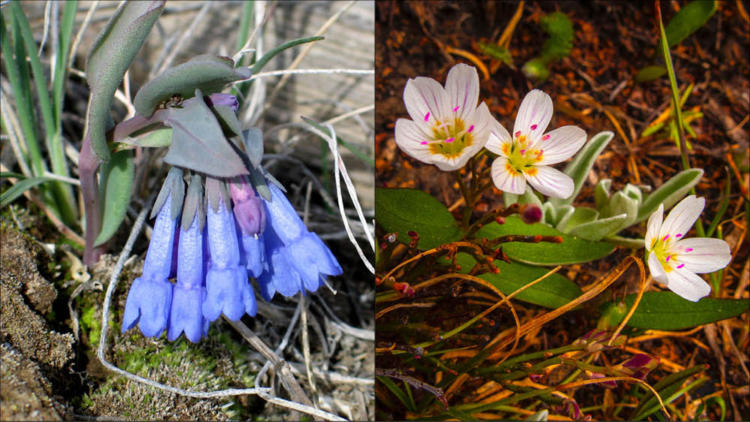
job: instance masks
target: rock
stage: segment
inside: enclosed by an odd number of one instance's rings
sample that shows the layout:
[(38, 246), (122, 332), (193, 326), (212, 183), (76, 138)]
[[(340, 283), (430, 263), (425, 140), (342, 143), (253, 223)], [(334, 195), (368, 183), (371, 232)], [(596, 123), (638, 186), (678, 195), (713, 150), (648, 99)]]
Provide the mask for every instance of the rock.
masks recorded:
[(49, 312), (57, 294), (55, 287), (40, 275), (37, 268), (37, 257), (43, 253), (38, 246), (27, 240), (15, 230), (5, 227), (0, 230), (0, 269), (0, 340), (7, 342), (23, 355), (40, 363), (59, 369), (66, 366), (74, 356), (72, 348), (75, 338), (69, 333), (61, 334), (51, 329), (40, 313)]
[(68, 412), (64, 406), (52, 397), (53, 391), (50, 383), (40, 370), (38, 365), (25, 357), (8, 344), (0, 344), (0, 372), (2, 376), (2, 388), (0, 388), (0, 419), (5, 420), (62, 420)]

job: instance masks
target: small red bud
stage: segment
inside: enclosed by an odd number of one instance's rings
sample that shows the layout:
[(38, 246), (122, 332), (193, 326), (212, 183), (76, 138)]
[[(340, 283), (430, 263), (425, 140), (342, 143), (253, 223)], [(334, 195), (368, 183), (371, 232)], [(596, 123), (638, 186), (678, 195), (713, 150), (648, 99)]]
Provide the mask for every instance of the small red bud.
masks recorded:
[(499, 224), (505, 224), (505, 218), (501, 216), (499, 216), (495, 218), (495, 221)]
[(530, 224), (535, 223), (540, 221), (543, 215), (541, 208), (535, 204), (528, 204), (523, 206), (521, 212), (521, 218), (526, 224)]

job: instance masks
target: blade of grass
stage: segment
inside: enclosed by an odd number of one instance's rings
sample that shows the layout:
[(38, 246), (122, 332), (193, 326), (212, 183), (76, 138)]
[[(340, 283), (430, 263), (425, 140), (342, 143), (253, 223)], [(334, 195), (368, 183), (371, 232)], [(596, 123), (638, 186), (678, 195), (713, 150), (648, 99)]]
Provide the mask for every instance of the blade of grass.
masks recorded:
[[(372, 169), (373, 169), (375, 165), (374, 160), (348, 142), (341, 139), (340, 137), (336, 136), (336, 142), (340, 145), (348, 149), (348, 150)], [(313, 121), (305, 120), (317, 129), (329, 135), (330, 136), (329, 130), (323, 126)]]
[(14, 175), (10, 176), (9, 173), (2, 173), (0, 177), (16, 177), (20, 179), (0, 195), (0, 208), (7, 206), (20, 196), (26, 191), (42, 183), (54, 181), (57, 180), (49, 177), (41, 177), (23, 178), (23, 176), (17, 177), (21, 175)]
[(385, 376), (377, 376), (376, 378), (385, 385), (392, 394), (406, 407), (411, 411), (416, 411), (412, 406), (411, 408), (411, 403), (406, 394), (398, 387), (394, 381), (389, 378)]
[(259, 73), (262, 68), (274, 57), (281, 52), (287, 49), (294, 47), (298, 45), (321, 40), (325, 38), (321, 36), (313, 36), (309, 37), (300, 38), (293, 40), (287, 42), (273, 49), (267, 53), (256, 62), (251, 69), (253, 74)]
[(711, 223), (706, 233), (706, 237), (711, 237), (716, 229), (719, 223), (728, 209), (729, 202), (731, 191), (731, 177), (729, 171), (727, 171), (726, 185), (722, 197), (717, 213)]
[[(13, 93), (20, 123), (29, 156), (27, 160), (36, 177), (42, 174), (46, 169), (43, 161), (32, 121), (31, 96), (27, 69), (20, 65), (19, 54), (23, 49), (16, 31), (12, 33), (14, 42), (12, 47), (6, 30), (4, 14), (0, 13), (0, 45), (7, 74)], [(12, 21), (12, 30), (17, 27)]]
[(666, 66), (671, 88), (672, 95), (673, 117), (677, 125), (679, 133), (679, 144), (682, 161), (683, 170), (690, 168), (689, 159), (687, 155), (687, 150), (680, 104), (680, 93), (675, 74), (665, 30), (662, 19), (660, 5), (660, 0), (655, 0), (656, 17), (659, 24), (660, 33), (661, 37), (660, 41), (660, 45)]
[[(660, 6), (660, 0), (654, 0), (656, 15), (659, 26), (661, 39), (660, 40), (661, 48), (671, 86), (673, 111), (673, 117), (678, 130), (679, 146), (683, 170), (686, 170), (690, 168), (685, 132), (680, 104), (680, 96), (679, 87), (676, 78), (668, 42), (662, 18)], [(705, 233), (702, 221), (698, 219), (695, 226), (698, 237), (704, 237)], [(696, 194), (695, 189), (691, 188), (691, 194)]]
[[(62, 139), (54, 120), (45, 76), (40, 59), (36, 50), (36, 44), (29, 23), (18, 2), (13, 0), (8, 7), (20, 30), (20, 37), (23, 41), (26, 51), (26, 55), (29, 59), (38, 100), (46, 135), (45, 138), (53, 173), (63, 176), (69, 176), (67, 165), (62, 146)], [(72, 189), (68, 186), (56, 181), (53, 186), (62, 219), (68, 224), (75, 224), (77, 219), (74, 205), (75, 203)]]
[[(18, 158), (27, 162), (34, 176), (41, 176), (47, 172), (47, 167), (41, 153), (33, 119), (32, 93), (31, 92), (28, 68), (25, 64), (25, 51), (19, 33), (18, 25), (15, 20), (11, 18), (11, 33), (9, 38), (6, 28), (4, 13), (0, 12), (0, 40), (2, 56), (15, 101), (18, 119), (28, 156)], [(51, 190), (40, 187), (41, 196), (44, 202), (51, 205), (50, 210), (55, 216), (60, 217), (54, 194)]]
[(68, 55), (71, 45), (71, 40), (77, 7), (77, 0), (69, 0), (64, 3), (64, 6), (60, 31), (58, 48), (55, 59), (55, 69), (54, 67), (52, 90), (54, 109), (54, 119), (59, 132), (61, 122), (61, 118), (64, 95), (64, 85), (67, 75), (68, 59)]

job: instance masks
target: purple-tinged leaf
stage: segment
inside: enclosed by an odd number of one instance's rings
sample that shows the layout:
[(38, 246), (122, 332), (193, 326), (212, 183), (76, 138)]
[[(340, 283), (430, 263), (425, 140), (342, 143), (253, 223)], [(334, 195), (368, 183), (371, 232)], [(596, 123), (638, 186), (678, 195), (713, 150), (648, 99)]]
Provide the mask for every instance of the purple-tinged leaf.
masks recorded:
[(172, 143), (164, 161), (171, 165), (186, 168), (215, 177), (231, 177), (250, 174), (243, 161), (226, 139), (218, 122), (212, 112), (205, 103), (199, 90), (196, 90), (196, 98), (186, 101), (182, 108), (175, 108), (170, 110), (170, 114), (165, 123), (173, 128), (173, 134)]

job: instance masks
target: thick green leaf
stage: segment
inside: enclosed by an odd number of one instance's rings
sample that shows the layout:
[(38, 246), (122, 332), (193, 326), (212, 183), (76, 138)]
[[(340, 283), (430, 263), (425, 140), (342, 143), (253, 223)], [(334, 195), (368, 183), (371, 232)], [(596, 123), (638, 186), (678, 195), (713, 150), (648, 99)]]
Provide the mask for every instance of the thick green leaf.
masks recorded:
[(111, 157), (106, 139), (106, 132), (110, 119), (110, 108), (116, 90), (121, 82), (124, 75), (164, 7), (165, 0), (126, 2), (118, 9), (96, 40), (87, 59), (86, 74), (91, 91), (86, 122), (86, 131), (90, 137), (93, 149), (100, 160), (106, 161)]
[(645, 220), (658, 208), (661, 203), (664, 203), (665, 209), (669, 209), (680, 200), (681, 200), (688, 191), (699, 182), (703, 174), (703, 169), (694, 168), (680, 172), (666, 182), (655, 191), (646, 197), (639, 207), (636, 223)]
[(169, 116), (165, 123), (173, 128), (172, 142), (164, 161), (169, 164), (186, 168), (217, 177), (232, 177), (250, 173), (241, 158), (226, 139), (216, 118), (203, 99), (200, 91), (196, 89), (196, 97), (184, 102), (182, 108), (175, 108), (169, 109)]
[(594, 193), (595, 199), (596, 209), (602, 213), (609, 202), (611, 186), (611, 179), (601, 179), (595, 187)]
[(124, 219), (131, 198), (134, 176), (134, 159), (131, 151), (121, 151), (113, 154), (111, 159), (102, 166), (101, 172), (104, 209), (102, 215), (102, 223), (101, 230), (95, 241), (96, 246), (103, 244), (113, 236)]
[[(516, 299), (529, 303), (553, 309), (564, 305), (578, 297), (582, 292), (577, 285), (562, 275), (555, 273), (515, 296)], [(478, 277), (491, 283), (506, 295), (541, 277), (547, 273), (549, 269), (515, 262), (508, 263), (501, 260), (495, 260), (494, 263), (500, 270), (499, 274), (491, 273), (480, 274)], [(462, 272), (467, 273), (475, 265), (476, 261), (471, 255), (463, 252), (456, 255), (456, 263), (462, 267)]]
[(377, 223), (387, 232), (396, 232), (400, 241), (407, 244), (410, 242), (409, 231), (415, 231), (419, 236), (418, 247), (423, 250), (430, 249), (449, 242), (456, 241), (461, 238), (461, 233), (454, 218), (444, 205), (427, 193), (419, 190), (411, 189), (390, 189), (378, 188), (376, 192), (376, 209)]
[(717, 9), (717, 1), (695, 0), (682, 7), (678, 13), (670, 20), (665, 29), (666, 37), (670, 48), (678, 44), (705, 24), (713, 15)]
[(150, 116), (161, 102), (168, 100), (177, 93), (184, 98), (190, 98), (194, 96), (196, 89), (200, 89), (203, 95), (209, 95), (222, 90), (226, 85), (235, 81), (249, 78), (251, 74), (248, 68), (235, 68), (233, 61), (229, 58), (206, 54), (197, 56), (186, 62), (166, 70), (161, 74), (144, 85), (138, 92), (134, 100), (134, 105), (138, 114), (145, 116)]
[(482, 237), (490, 239), (508, 235), (525, 235), (562, 236), (563, 243), (539, 242), (541, 243), (511, 242), (502, 244), (503, 250), (509, 258), (517, 261), (534, 265), (547, 265), (552, 266), (587, 262), (602, 258), (613, 251), (614, 246), (608, 243), (588, 241), (571, 235), (564, 234), (553, 228), (541, 223), (527, 225), (517, 216), (511, 216), (506, 219), (505, 224), (491, 223), (485, 226), (476, 233), (475, 237)]
[[(53, 181), (56, 180), (48, 177), (38, 177), (24, 178), (21, 174), (21, 180), (19, 180), (6, 190), (0, 194), (0, 208), (7, 206), (20, 196), (26, 191), (42, 183)], [(18, 177), (19, 175), (4, 173), (4, 177)]]
[(648, 82), (659, 78), (663, 76), (667, 73), (667, 69), (661, 65), (651, 65), (643, 68), (636, 74), (635, 78), (636, 82), (642, 83), (643, 82)]
[(599, 216), (599, 212), (593, 208), (583, 207), (577, 207), (570, 213), (564, 215), (557, 224), (556, 229), (568, 234), (571, 229), (579, 225), (594, 221)]
[(628, 220), (628, 214), (621, 214), (619, 215), (600, 219), (586, 223), (581, 224), (576, 226), (569, 231), (569, 234), (577, 236), (587, 240), (600, 240), (608, 235), (618, 231)]
[[(664, 292), (645, 292), (639, 305), (627, 325), (636, 328), (664, 330), (681, 330), (737, 316), (750, 310), (750, 299), (743, 299), (737, 300), (729, 299), (704, 298), (695, 303), (682, 298), (673, 292), (662, 291)], [(636, 295), (632, 294), (625, 297), (625, 303), (628, 309), (633, 305)], [(606, 306), (604, 314), (614, 312), (615, 304), (611, 303)], [(623, 319), (621, 317), (614, 323), (618, 323)]]
[(172, 128), (160, 128), (136, 137), (128, 137), (121, 141), (125, 144), (142, 147), (166, 147), (170, 145), (172, 140)]
[(565, 199), (555, 198), (549, 199), (555, 206), (570, 205), (578, 194), (597, 158), (613, 137), (615, 133), (608, 131), (603, 131), (592, 137), (576, 155), (572, 161), (565, 168), (564, 173), (570, 176), (574, 182), (574, 190), (572, 195)]

